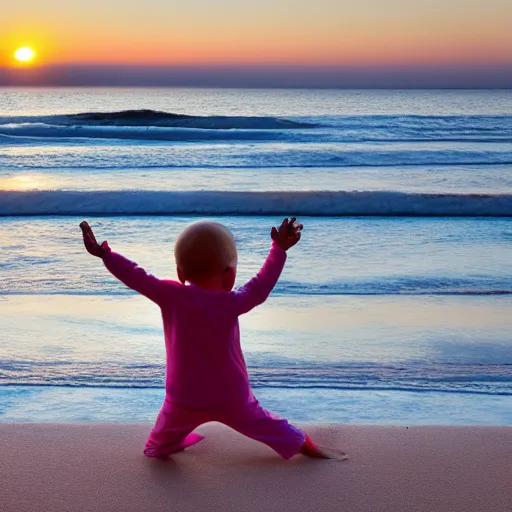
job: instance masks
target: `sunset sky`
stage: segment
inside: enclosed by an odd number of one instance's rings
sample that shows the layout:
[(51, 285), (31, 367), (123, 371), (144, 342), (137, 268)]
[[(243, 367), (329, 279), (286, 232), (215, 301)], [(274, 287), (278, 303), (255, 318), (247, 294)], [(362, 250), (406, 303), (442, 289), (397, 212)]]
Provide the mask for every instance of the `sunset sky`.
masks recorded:
[(455, 67), (465, 70), (488, 68), (495, 74), (508, 76), (512, 71), (512, 4), (509, 0), (360, 0), (354, 1), (328, 0), (190, 0), (179, 2), (164, 0), (96, 0), (63, 2), (59, 0), (5, 0), (2, 5), (0, 24), (0, 85), (7, 75), (17, 76), (21, 72), (12, 55), (19, 46), (30, 46), (38, 53), (32, 67), (55, 67), (54, 78), (69, 66), (72, 70), (85, 65), (91, 74), (101, 64), (128, 66), (214, 68), (219, 66), (270, 67), (292, 66), (304, 69), (311, 67), (363, 69), (365, 73), (400, 69), (449, 70)]

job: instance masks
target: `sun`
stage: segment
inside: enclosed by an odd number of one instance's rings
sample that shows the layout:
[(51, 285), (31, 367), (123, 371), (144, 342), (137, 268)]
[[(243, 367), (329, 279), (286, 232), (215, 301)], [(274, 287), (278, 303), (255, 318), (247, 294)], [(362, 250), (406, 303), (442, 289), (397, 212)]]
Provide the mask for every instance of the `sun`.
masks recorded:
[(18, 48), (14, 53), (14, 56), (17, 61), (27, 63), (31, 61), (35, 58), (35, 51), (31, 48), (27, 46), (26, 46)]

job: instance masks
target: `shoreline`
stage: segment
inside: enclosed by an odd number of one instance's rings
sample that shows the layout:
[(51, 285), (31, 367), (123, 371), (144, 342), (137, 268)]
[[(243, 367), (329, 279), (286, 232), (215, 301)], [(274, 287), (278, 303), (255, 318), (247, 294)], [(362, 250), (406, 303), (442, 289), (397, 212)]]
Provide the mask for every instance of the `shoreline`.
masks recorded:
[(54, 512), (122, 511), (203, 510), (241, 511), (272, 510), (300, 512), (304, 510), (387, 511), (508, 512), (512, 507), (512, 491), (507, 483), (512, 473), (512, 427), (390, 426), (337, 425), (301, 425), (318, 443), (346, 450), (351, 458), (345, 462), (314, 460), (299, 455), (286, 462), (267, 447), (216, 423), (206, 424), (197, 430), (207, 438), (197, 445), (164, 461), (144, 458), (142, 449), (151, 424), (48, 424), (0, 423), (0, 449), (3, 455), (0, 475), (3, 512), (47, 510)]
[[(434, 392), (424, 393), (401, 391), (379, 391), (265, 388), (259, 387), (253, 390), (263, 407), (295, 423), (321, 426), (330, 424), (378, 426), (393, 425), (415, 426), (492, 427), (497, 426), (512, 427), (512, 411), (510, 407), (511, 396), (498, 396)], [(13, 386), (0, 386), (0, 425), (9, 423), (48, 424), (88, 424), (114, 423), (122, 425), (137, 423), (150, 424), (155, 420), (164, 398), (164, 388), (81, 388), (49, 386)]]

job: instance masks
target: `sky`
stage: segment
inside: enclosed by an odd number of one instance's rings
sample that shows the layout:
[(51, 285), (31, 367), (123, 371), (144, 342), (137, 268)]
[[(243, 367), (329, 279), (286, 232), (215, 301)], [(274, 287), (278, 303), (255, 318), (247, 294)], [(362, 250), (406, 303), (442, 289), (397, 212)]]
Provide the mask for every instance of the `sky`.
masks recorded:
[[(165, 0), (3, 0), (0, 21), (0, 85), (21, 83), (40, 84), (96, 85), (141, 82), (146, 85), (174, 82), (178, 85), (197, 85), (255, 83), (286, 85), (288, 69), (296, 85), (317, 83), (321, 86), (362, 86), (376, 84), (395, 86), (433, 86), (437, 83), (459, 86), (512, 86), (512, 2), (508, 0), (352, 0), (189, 0), (180, 2)], [(14, 49), (29, 44), (38, 54), (33, 66), (18, 66), (12, 56)]]

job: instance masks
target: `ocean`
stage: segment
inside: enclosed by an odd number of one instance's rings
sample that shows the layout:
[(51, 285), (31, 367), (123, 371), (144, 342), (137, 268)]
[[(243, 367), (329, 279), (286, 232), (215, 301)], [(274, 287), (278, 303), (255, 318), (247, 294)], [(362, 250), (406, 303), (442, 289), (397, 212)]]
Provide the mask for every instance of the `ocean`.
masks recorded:
[(239, 249), (238, 286), (257, 272), (269, 248), (269, 230), (285, 216), (298, 215), (305, 226), (301, 243), (290, 250), (284, 273), (268, 302), (241, 319), (242, 343), (254, 392), (266, 408), (297, 422), (331, 423), (512, 425), (512, 91), (404, 91), (177, 89), (54, 89), (0, 89), (0, 421), (107, 422), (153, 422), (163, 399), (164, 344), (158, 307), (119, 284), (83, 247), (78, 222), (87, 219), (100, 239), (158, 276), (174, 279), (173, 242), (182, 228), (201, 217), (224, 222), (234, 233)]

